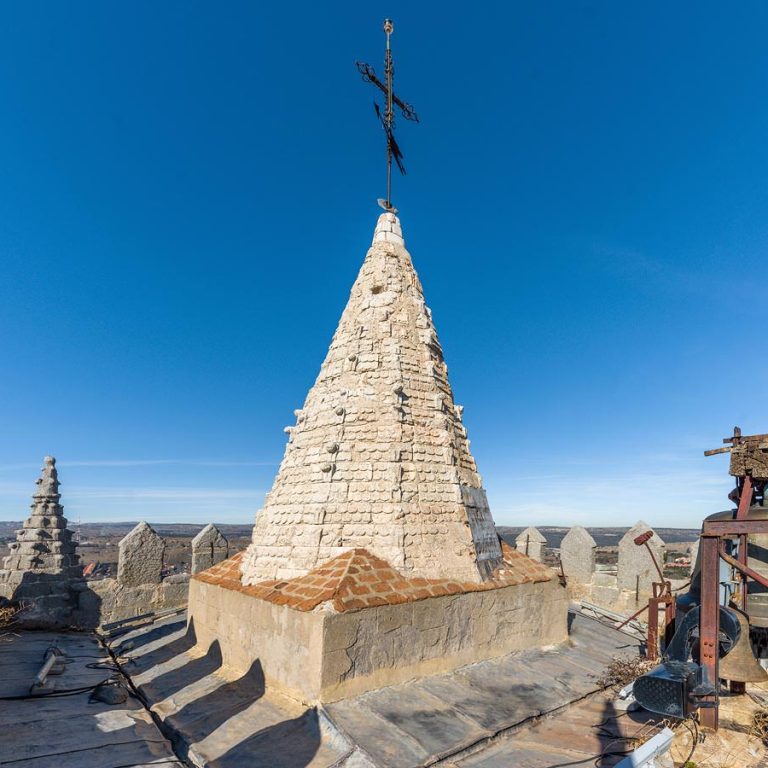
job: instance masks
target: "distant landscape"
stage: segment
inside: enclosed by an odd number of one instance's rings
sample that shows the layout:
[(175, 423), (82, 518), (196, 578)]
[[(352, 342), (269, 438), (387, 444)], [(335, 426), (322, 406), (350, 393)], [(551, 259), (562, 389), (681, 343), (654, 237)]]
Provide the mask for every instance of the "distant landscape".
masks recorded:
[[(617, 546), (620, 540), (629, 529), (629, 527), (586, 527), (588, 531), (595, 541), (598, 547), (606, 547)], [(699, 533), (698, 529), (654, 527), (655, 532), (668, 544), (689, 543), (698, 539)], [(558, 549), (564, 536), (570, 531), (570, 526), (535, 526), (547, 540), (547, 547)], [(523, 531), (527, 526), (516, 527), (512, 526), (497, 526), (498, 533), (504, 539), (513, 543), (517, 535)]]
[[(74, 524), (70, 521), (70, 527), (74, 530), (79, 541), (79, 553), (83, 564), (94, 562), (107, 566), (102, 575), (114, 574), (118, 558), (118, 543), (139, 521), (91, 523)], [(166, 540), (165, 562), (173, 571), (184, 572), (188, 570), (191, 564), (191, 539), (205, 526), (198, 524), (175, 524), (151, 523), (152, 527)], [(252, 525), (230, 525), (222, 524), (217, 526), (228, 540), (231, 555), (245, 549), (251, 540)], [(15, 540), (15, 531), (22, 526), (22, 521), (0, 521), (0, 559), (9, 553), (8, 543)]]
[[(84, 523), (78, 526), (70, 524), (77, 533), (82, 563), (96, 562), (114, 567), (117, 562), (119, 540), (136, 525), (137, 521)], [(175, 570), (186, 571), (191, 561), (190, 541), (204, 526), (199, 524), (173, 523), (151, 523), (154, 529), (165, 538), (167, 546), (165, 558), (167, 564)], [(628, 531), (629, 527), (587, 527), (598, 547), (598, 561), (606, 563), (615, 562), (618, 544), (622, 536)], [(659, 527), (656, 531), (668, 545), (668, 556), (674, 553), (686, 554), (688, 545), (698, 538), (699, 530)], [(221, 524), (217, 526), (228, 540), (231, 555), (244, 550), (251, 541), (252, 525)], [(8, 544), (15, 539), (15, 531), (22, 526), (22, 521), (0, 521), (0, 559), (9, 553)], [(548, 550), (558, 550), (562, 539), (569, 530), (568, 526), (537, 526), (538, 530), (546, 537)], [(524, 526), (497, 526), (498, 534), (513, 546), (517, 535), (524, 530)], [(557, 556), (551, 553), (548, 562), (556, 562)]]

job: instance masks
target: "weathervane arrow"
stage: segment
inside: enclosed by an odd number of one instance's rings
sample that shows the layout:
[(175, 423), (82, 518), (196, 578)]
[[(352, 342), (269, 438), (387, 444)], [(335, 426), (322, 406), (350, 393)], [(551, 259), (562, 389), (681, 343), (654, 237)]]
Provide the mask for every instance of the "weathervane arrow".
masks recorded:
[(396, 105), (407, 120), (419, 122), (419, 118), (411, 105), (399, 98), (393, 91), (394, 68), (390, 42), (390, 38), (394, 28), (393, 23), (390, 19), (385, 19), (383, 27), (386, 37), (385, 66), (385, 83), (378, 79), (373, 68), (368, 64), (357, 61), (356, 65), (364, 80), (371, 83), (384, 93), (386, 102), (383, 113), (378, 103), (374, 102), (374, 108), (386, 135), (387, 159), (387, 195), (385, 200), (379, 199), (379, 205), (386, 210), (395, 213), (397, 212), (391, 201), (391, 175), (393, 158), (402, 175), (406, 173), (401, 150), (394, 137), (394, 106)]

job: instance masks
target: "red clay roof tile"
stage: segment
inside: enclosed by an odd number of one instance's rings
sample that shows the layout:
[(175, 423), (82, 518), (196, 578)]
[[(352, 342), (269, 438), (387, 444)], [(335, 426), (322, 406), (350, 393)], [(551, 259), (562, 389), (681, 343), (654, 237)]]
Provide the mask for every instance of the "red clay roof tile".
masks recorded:
[(397, 571), (385, 561), (364, 549), (348, 550), (305, 575), (288, 580), (270, 580), (247, 586), (242, 585), (240, 570), (241, 553), (191, 577), (205, 583), (223, 586), (280, 605), (286, 605), (299, 611), (310, 611), (329, 601), (338, 612), (361, 609), (366, 607), (411, 602), (435, 596), (460, 594), (465, 592), (486, 591), (519, 584), (552, 580), (557, 576), (551, 569), (519, 552), (502, 541), (501, 546), (504, 563), (494, 574), (492, 579), (482, 583), (460, 583), (446, 579), (411, 578)]

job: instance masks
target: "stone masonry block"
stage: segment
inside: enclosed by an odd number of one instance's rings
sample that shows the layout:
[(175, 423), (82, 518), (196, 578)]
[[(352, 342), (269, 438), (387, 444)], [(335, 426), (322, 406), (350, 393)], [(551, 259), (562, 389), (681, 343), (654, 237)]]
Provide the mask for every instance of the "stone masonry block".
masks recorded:
[(543, 551), (546, 544), (546, 538), (534, 527), (528, 527), (517, 536), (515, 542), (517, 551), (541, 562), (543, 557)]
[(592, 579), (595, 568), (595, 558), (596, 542), (586, 529), (580, 526), (575, 526), (570, 529), (561, 542), (560, 555), (563, 571), (567, 579), (583, 584), (588, 584)]
[(118, 581), (121, 585), (128, 587), (160, 583), (165, 547), (165, 542), (148, 523), (142, 521), (119, 542)]
[(192, 573), (199, 573), (228, 558), (228, 541), (214, 524), (208, 524), (192, 539)]
[[(634, 543), (635, 538), (648, 531), (652, 531), (649, 525), (643, 521), (638, 521), (622, 538), (619, 543), (618, 564), (618, 588), (631, 591), (638, 591), (640, 595), (651, 594), (653, 581), (658, 581), (659, 578), (647, 547), (643, 545), (639, 546)], [(663, 568), (665, 544), (655, 531), (648, 544), (655, 556), (659, 566)]]

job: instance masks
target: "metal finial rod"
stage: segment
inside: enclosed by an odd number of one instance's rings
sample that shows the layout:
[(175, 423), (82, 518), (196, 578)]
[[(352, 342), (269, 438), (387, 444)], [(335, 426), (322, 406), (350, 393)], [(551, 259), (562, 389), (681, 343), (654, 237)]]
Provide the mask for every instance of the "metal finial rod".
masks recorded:
[(393, 29), (393, 24), (391, 20), (386, 19), (383, 26), (386, 36), (385, 68), (385, 72), (387, 92), (386, 96), (387, 100), (385, 119), (387, 130), (387, 184), (386, 209), (391, 211), (392, 207), (391, 187), (392, 153), (392, 132), (394, 120), (393, 109), (393, 88), (394, 70), (392, 58), (390, 39)]
[(373, 68), (366, 63), (356, 62), (356, 66), (366, 82), (371, 82), (382, 91), (385, 97), (384, 113), (374, 101), (374, 108), (385, 132), (387, 140), (387, 192), (386, 199), (379, 200), (379, 204), (387, 211), (396, 212), (392, 204), (392, 161), (396, 163), (401, 174), (405, 175), (405, 168), (402, 161), (403, 155), (394, 137), (394, 106), (397, 105), (406, 119), (418, 122), (418, 117), (411, 105), (401, 100), (394, 92), (393, 86), (394, 76), (394, 67), (390, 39), (394, 29), (393, 22), (389, 19), (385, 19), (383, 27), (386, 37), (385, 62), (385, 77), (383, 83), (378, 79)]

